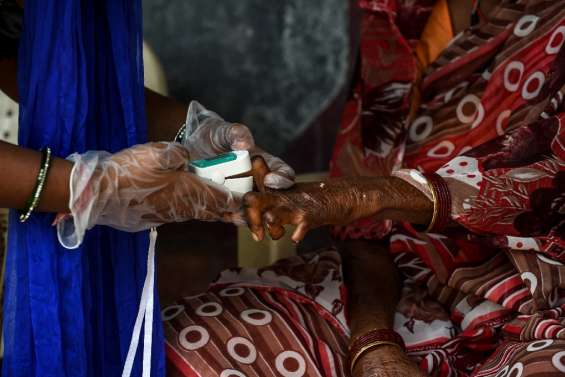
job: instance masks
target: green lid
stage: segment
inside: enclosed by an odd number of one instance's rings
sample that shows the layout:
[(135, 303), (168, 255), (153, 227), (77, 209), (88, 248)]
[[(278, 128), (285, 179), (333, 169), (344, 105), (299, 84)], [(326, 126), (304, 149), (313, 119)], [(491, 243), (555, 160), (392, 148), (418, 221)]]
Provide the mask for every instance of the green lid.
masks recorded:
[(227, 153), (216, 156), (210, 158), (192, 161), (190, 164), (196, 167), (201, 168), (206, 168), (222, 164), (227, 162), (236, 160), (237, 158), (236, 154), (232, 152)]

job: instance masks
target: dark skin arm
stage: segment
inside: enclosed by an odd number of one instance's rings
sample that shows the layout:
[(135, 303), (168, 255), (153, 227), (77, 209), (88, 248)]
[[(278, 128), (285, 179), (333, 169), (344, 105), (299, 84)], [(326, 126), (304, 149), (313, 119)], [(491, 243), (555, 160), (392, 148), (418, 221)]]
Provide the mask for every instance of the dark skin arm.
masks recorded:
[[(25, 209), (28, 198), (32, 195), (36, 182), (41, 160), (41, 153), (36, 151), (16, 146), (0, 141), (0, 176), (4, 178), (0, 193), (0, 208)], [(38, 211), (51, 212), (68, 212), (69, 194), (69, 182), (72, 165), (69, 161), (59, 158), (53, 158), (52, 163), (38, 207)], [(17, 84), (17, 58), (0, 60), (0, 90), (16, 102), (20, 101)], [(24, 2), (18, 2), (22, 7)]]
[[(36, 151), (16, 146), (0, 141), (0, 177), (4, 177), (0, 192), (0, 208), (24, 209), (27, 201), (34, 189), (41, 161), (41, 153)], [(72, 165), (69, 161), (54, 157), (38, 207), (38, 211), (51, 212), (68, 212), (69, 194), (69, 181)]]
[[(0, 177), (8, 177), (0, 192), (0, 208), (24, 209), (27, 201), (34, 189), (41, 159), (41, 153), (36, 151), (11, 145), (0, 141)], [(172, 140), (180, 127), (184, 123), (187, 109), (185, 105), (146, 89), (146, 111), (149, 128), (148, 132), (150, 140)], [(69, 199), (69, 182), (72, 163), (60, 158), (54, 158), (48, 175), (38, 208), (39, 211), (50, 212), (67, 212)], [(17, 84), (17, 59), (5, 59), (0, 61), (0, 90), (18, 103), (19, 98)]]
[[(395, 309), (400, 297), (400, 276), (386, 245), (380, 242), (359, 240), (351, 240), (340, 243), (339, 248), (342, 257), (345, 282), (348, 288), (348, 296), (349, 316), (351, 320), (351, 336), (352, 340), (374, 329), (393, 329)], [(412, 362), (400, 348), (390, 345), (383, 345), (367, 352), (357, 361), (353, 373), (353, 377), (370, 377), (423, 376), (416, 364)]]
[[(280, 238), (284, 233), (284, 226), (288, 224), (298, 225), (292, 239), (299, 242), (307, 231), (318, 226), (347, 224), (358, 219), (370, 216), (379, 219), (390, 219), (426, 225), (430, 220), (433, 209), (432, 203), (419, 191), (400, 179), (392, 177), (350, 177), (314, 183), (300, 184), (291, 190), (267, 193), (248, 193), (244, 199), (247, 222), (258, 239), (264, 236), (264, 226), (273, 239)], [(386, 245), (382, 243), (363, 241), (349, 241), (338, 245), (343, 257), (343, 268), (349, 295), (349, 314), (353, 339), (374, 329), (393, 329), (395, 309), (399, 300), (400, 280), (396, 267)], [(353, 377), (374, 377), (419, 376), (423, 375), (418, 368), (398, 346), (384, 345), (367, 352), (360, 358), (353, 372)]]
[(428, 224), (431, 219), (433, 204), (427, 197), (415, 188), (401, 179), (394, 177), (345, 177), (325, 181), (298, 184), (289, 190), (263, 193), (248, 193), (244, 199), (244, 208), (249, 226), (258, 241), (264, 238), (265, 227), (272, 239), (280, 239), (285, 233), (285, 226), (291, 224), (297, 226), (291, 238), (295, 242), (301, 242), (308, 230), (325, 225), (344, 225), (366, 217), (404, 221), (419, 224)]

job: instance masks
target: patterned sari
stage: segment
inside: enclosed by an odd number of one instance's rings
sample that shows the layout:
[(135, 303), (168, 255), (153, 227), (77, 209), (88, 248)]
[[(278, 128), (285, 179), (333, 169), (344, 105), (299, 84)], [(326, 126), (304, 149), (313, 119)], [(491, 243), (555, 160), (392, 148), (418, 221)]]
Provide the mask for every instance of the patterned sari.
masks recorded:
[[(334, 177), (353, 170), (358, 175), (395, 175), (406, 180), (430, 196), (426, 182), (420, 172), (438, 172), (447, 182), (451, 190), (453, 226), (441, 234), (422, 234), (406, 224), (377, 223), (369, 219), (335, 231), (342, 238), (378, 238), (392, 230), (390, 248), (405, 279), (404, 293), (396, 318), (396, 330), (404, 337), (410, 354), (420, 360), (423, 369), (440, 375), (467, 374), (485, 362), (487, 356), (498, 350), (478, 375), (488, 375), (494, 371), (513, 376), (533, 372), (535, 368), (514, 360), (525, 357), (524, 352), (544, 350), (527, 359), (551, 360), (555, 369), (565, 374), (565, 353), (551, 345), (565, 338), (565, 140), (565, 47), (565, 1), (522, 1), (502, 1), (488, 21), (459, 34), (443, 48), (438, 49), (437, 41), (426, 39), (431, 28), (437, 29), (446, 3), (438, 2), (413, 53), (410, 41), (396, 25), (395, 8), (387, 1), (361, 1), (365, 14), (363, 26), (361, 67), (354, 98), (350, 101), (336, 146), (332, 168)], [(552, 369), (542, 369), (535, 372), (546, 373)]]
[[(445, 2), (421, 1), (359, 0), (363, 12), (359, 69), (352, 98), (346, 107), (332, 162), (332, 175), (397, 175), (430, 195), (421, 172), (437, 171), (448, 183), (453, 198), (452, 226), (441, 234), (423, 234), (406, 224), (365, 220), (335, 230), (339, 238), (390, 239), (390, 249), (404, 278), (404, 289), (395, 320), (395, 329), (403, 336), (409, 353), (425, 372), (440, 376), (555, 376), (565, 374), (565, 215), (565, 66), (565, 0), (502, 1), (488, 21), (465, 31), (454, 38), (428, 38), (449, 27), (441, 23), (447, 9)], [(184, 376), (347, 376), (346, 290), (341, 275), (339, 255), (330, 249), (314, 256), (296, 257), (263, 269), (237, 269), (225, 271), (207, 293), (184, 299), (164, 310), (168, 360), (175, 371)]]

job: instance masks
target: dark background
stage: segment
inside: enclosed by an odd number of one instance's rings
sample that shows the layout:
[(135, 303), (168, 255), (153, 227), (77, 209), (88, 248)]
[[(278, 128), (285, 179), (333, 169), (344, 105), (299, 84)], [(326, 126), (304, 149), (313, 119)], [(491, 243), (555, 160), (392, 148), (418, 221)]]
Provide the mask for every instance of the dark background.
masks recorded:
[(329, 159), (350, 77), (352, 52), (350, 12), (351, 2), (346, 0), (143, 0), (144, 14), (144, 37), (161, 61), (167, 78), (170, 93), (173, 97), (187, 102), (196, 99), (228, 120), (242, 122), (251, 128), (258, 143), (266, 149), (286, 159), (300, 172), (327, 170)]

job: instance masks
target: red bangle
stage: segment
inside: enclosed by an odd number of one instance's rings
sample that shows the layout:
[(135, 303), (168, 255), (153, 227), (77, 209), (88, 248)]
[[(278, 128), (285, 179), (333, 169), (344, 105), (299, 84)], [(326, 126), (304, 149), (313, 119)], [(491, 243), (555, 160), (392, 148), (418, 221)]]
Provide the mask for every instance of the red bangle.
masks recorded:
[(384, 345), (394, 345), (399, 347), (403, 352), (405, 348), (404, 342), (401, 336), (395, 331), (388, 329), (374, 329), (354, 339), (350, 344), (349, 350), (350, 362), (350, 368), (353, 373), (353, 371), (355, 364), (364, 353), (374, 348)]
[(428, 173), (424, 175), (428, 182), (428, 184), (432, 193), (434, 208), (432, 219), (426, 231), (428, 233), (432, 233), (441, 231), (449, 224), (451, 217), (451, 197), (449, 189), (444, 179), (436, 173)]
[(351, 341), (349, 349), (351, 353), (355, 349), (364, 347), (367, 344), (373, 342), (378, 342), (383, 341), (395, 343), (403, 349), (404, 351), (405, 347), (404, 342), (402, 338), (396, 331), (389, 329), (373, 329), (358, 337)]

